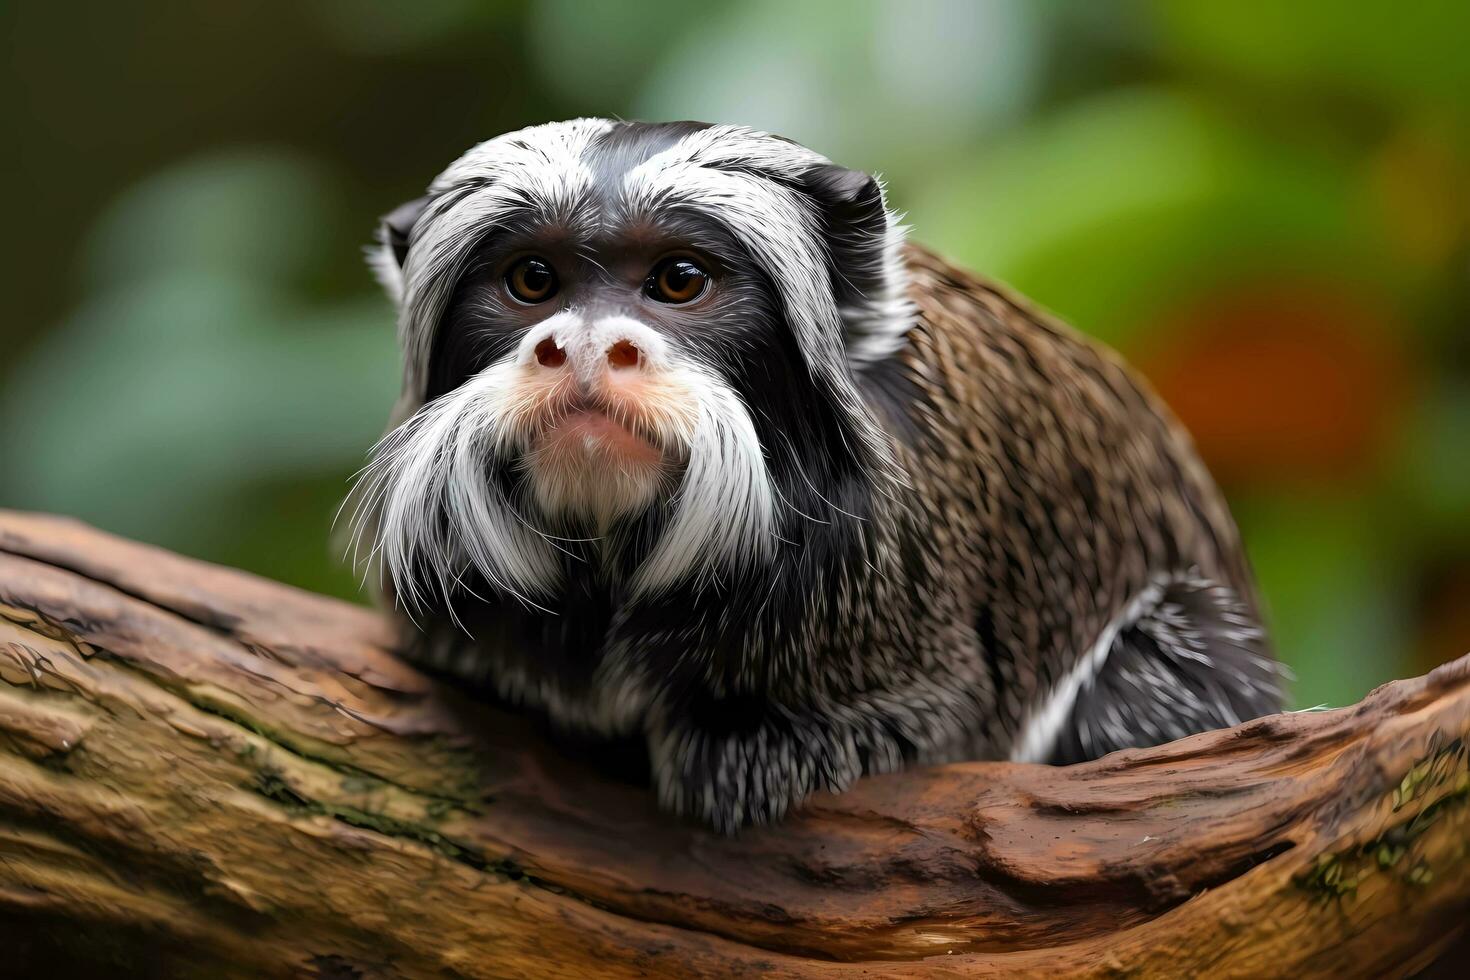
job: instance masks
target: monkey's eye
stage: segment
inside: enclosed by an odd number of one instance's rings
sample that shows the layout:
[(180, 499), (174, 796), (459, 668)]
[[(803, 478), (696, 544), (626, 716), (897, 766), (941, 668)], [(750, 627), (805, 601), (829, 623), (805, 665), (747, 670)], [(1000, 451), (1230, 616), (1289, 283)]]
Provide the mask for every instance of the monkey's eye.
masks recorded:
[(686, 257), (675, 257), (663, 260), (654, 268), (645, 284), (645, 293), (657, 301), (672, 304), (684, 304), (692, 301), (704, 293), (710, 280), (709, 274), (694, 261)]
[(556, 293), (559, 283), (554, 269), (547, 261), (538, 257), (530, 256), (521, 259), (507, 272), (505, 280), (507, 289), (516, 300), (528, 304), (536, 304), (545, 301)]

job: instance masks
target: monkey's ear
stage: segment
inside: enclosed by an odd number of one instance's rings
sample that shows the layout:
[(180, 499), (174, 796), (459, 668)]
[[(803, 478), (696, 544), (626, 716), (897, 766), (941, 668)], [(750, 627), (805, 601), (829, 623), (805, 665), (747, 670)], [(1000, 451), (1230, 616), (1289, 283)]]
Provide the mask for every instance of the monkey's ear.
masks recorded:
[(831, 265), (833, 291), (841, 314), (849, 359), (857, 366), (882, 358), (897, 347), (915, 315), (906, 295), (907, 282), (902, 259), (904, 232), (897, 216), (887, 208), (881, 181), (868, 173), (823, 163), (805, 171), (801, 186), (816, 204)]
[(403, 268), (407, 257), (414, 225), (432, 200), (432, 195), (425, 195), (400, 205), (382, 218), (377, 236), (377, 244), (368, 248), (368, 262), (378, 280), (395, 303), (401, 303), (403, 295)]

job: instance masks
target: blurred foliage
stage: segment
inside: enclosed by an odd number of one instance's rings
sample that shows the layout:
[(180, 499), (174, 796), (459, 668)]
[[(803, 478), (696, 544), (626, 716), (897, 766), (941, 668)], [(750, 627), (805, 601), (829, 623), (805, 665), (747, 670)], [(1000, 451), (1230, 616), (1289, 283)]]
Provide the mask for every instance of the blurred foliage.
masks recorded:
[(1470, 650), (1470, 57), (1470, 4), (1437, 0), (1400, 4), (891, 0), (765, 0), (698, 6), (654, 0), (233, 3), (53, 4), (23, 0), (0, 9), (12, 70), (0, 106), (10, 136), (5, 316), (0, 330), (0, 505), (69, 512), (112, 530), (314, 588), (354, 596), (355, 584), (327, 548), (328, 527), (349, 477), (385, 420), (397, 383), (390, 313), (359, 261), (375, 216), (419, 192), (431, 175), (474, 141), (537, 121), (583, 114), (738, 121), (784, 133), (851, 165), (881, 171), (919, 239), (1019, 288), (1131, 357), (1182, 416), (1235, 504), (1302, 704), (1346, 703), (1382, 681)]

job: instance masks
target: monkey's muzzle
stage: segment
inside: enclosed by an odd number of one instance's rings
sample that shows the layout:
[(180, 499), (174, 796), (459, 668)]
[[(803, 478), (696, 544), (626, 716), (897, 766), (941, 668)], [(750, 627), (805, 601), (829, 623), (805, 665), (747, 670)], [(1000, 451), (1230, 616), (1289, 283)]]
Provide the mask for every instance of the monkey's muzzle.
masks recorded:
[(628, 317), (616, 316), (593, 320), (568, 311), (550, 318), (526, 334), (518, 348), (513, 415), (523, 424), (523, 464), (538, 504), (548, 513), (582, 514), (603, 521), (648, 504), (686, 457), (698, 415), (698, 399), (686, 372), (671, 363), (667, 344), (655, 330)]

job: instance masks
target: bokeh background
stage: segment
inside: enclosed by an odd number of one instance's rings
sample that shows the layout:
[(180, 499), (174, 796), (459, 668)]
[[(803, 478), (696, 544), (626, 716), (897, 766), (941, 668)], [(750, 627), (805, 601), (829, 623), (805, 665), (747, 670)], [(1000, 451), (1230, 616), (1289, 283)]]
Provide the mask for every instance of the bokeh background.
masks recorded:
[(390, 311), (360, 262), (376, 216), (420, 192), (433, 174), (475, 141), (534, 122), (583, 114), (741, 121), (791, 136), (847, 164), (884, 172), (918, 239), (1014, 285), (1133, 359), (1190, 426), (1242, 523), (1301, 705), (1350, 703), (1376, 684), (1470, 651), (1470, 3), (1454, 0), (1387, 3), (1106, 3), (1016, 0), (764, 0), (721, 4), (480, 0), (84, 3), (11, 0), (0, 11), (9, 70), (0, 100), (7, 164), (0, 358), (0, 505), (68, 513), (123, 534), (316, 589), (354, 597), (357, 585), (328, 548), (328, 527), (349, 478), (383, 425), (397, 384)]

